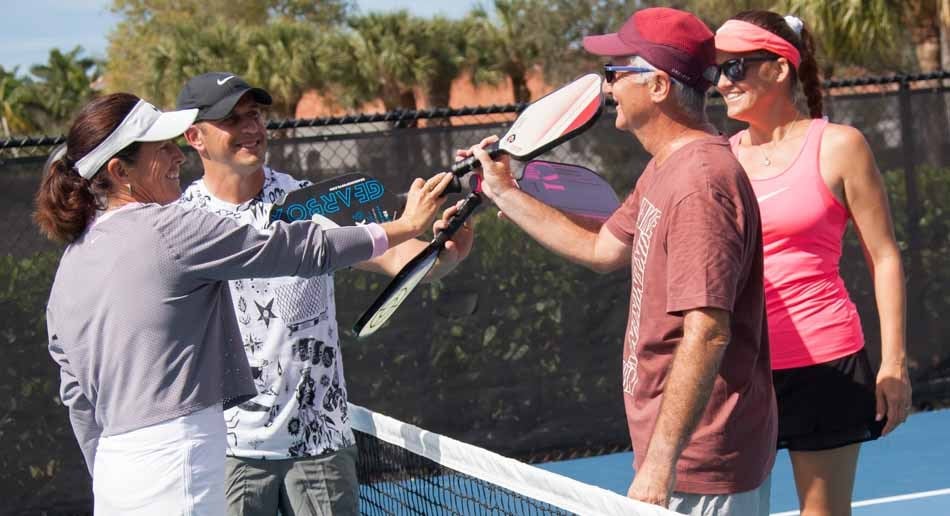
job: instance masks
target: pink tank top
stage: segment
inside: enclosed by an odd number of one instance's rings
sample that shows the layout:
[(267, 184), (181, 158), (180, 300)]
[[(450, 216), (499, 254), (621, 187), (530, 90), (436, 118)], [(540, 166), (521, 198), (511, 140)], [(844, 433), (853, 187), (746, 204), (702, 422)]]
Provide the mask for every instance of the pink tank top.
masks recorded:
[[(847, 210), (833, 195), (820, 175), (819, 153), (822, 134), (828, 123), (822, 119), (814, 119), (809, 127), (804, 144), (794, 162), (783, 172), (768, 178), (751, 180), (760, 208), (763, 234), (765, 291), (772, 369), (784, 369), (824, 363), (859, 351), (865, 344), (857, 308), (850, 299), (838, 268), (842, 250), (842, 241), (849, 217)], [(746, 131), (742, 131), (729, 139), (734, 153)]]

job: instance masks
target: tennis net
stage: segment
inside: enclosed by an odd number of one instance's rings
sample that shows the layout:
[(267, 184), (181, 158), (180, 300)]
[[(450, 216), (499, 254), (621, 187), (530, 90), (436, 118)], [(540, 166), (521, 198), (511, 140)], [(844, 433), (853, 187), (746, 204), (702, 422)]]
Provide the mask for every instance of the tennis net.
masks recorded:
[(360, 486), (361, 514), (376, 515), (456, 514), (461, 515), (504, 514), (532, 515), (563, 514), (600, 515), (668, 516), (674, 513), (660, 507), (635, 501), (610, 491), (583, 483), (417, 427), (371, 411), (357, 405), (349, 404), (349, 414), (359, 450), (358, 471)]

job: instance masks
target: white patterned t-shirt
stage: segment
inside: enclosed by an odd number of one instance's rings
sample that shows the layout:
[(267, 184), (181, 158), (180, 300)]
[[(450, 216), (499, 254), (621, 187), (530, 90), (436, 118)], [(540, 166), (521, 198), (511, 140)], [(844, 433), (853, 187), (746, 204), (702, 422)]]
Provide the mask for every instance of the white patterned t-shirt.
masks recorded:
[[(352, 445), (355, 441), (348, 421), (347, 398), (337, 327), (332, 274), (311, 278), (286, 277), (276, 278), (250, 278), (228, 282), (244, 346), (258, 393), (256, 397), (224, 412), (227, 428), (228, 456), (271, 459), (321, 455)], [(250, 201), (236, 205), (215, 198), (200, 179), (192, 183), (183, 193), (179, 203), (190, 207), (199, 208), (262, 229), (268, 228), (270, 207), (287, 193), (312, 184), (264, 167), (265, 177), (262, 191)]]

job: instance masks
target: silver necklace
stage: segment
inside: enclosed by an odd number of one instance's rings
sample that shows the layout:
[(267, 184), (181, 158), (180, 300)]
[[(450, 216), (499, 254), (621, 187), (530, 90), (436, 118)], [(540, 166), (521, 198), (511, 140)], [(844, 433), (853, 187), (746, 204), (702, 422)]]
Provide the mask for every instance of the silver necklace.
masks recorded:
[[(777, 146), (791, 133), (794, 126), (801, 118), (797, 117), (792, 122), (788, 130), (783, 134), (781, 138), (776, 141), (770, 143), (773, 150)], [(763, 157), (762, 164), (764, 166), (769, 167), (772, 165), (772, 161), (767, 154), (764, 149), (764, 144), (759, 144), (758, 148)]]

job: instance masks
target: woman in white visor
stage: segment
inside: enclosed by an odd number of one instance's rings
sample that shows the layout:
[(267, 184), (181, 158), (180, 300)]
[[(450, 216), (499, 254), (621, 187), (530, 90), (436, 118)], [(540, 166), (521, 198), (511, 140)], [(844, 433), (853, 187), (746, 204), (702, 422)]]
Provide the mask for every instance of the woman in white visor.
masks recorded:
[(450, 173), (414, 181), (402, 217), (390, 223), (324, 230), (313, 222), (277, 223), (267, 233), (200, 210), (189, 210), (172, 203), (180, 196), (179, 172), (185, 156), (173, 141), (193, 123), (197, 109), (163, 113), (136, 96), (119, 93), (95, 99), (80, 112), (68, 133), (64, 156), (51, 162), (36, 197), (35, 221), (51, 239), (67, 244), (56, 274), (47, 308), (49, 351), (61, 370), (61, 395), (92, 477), (96, 514), (151, 515), (224, 515), (224, 465), (227, 434), (222, 411), (256, 395), (226, 280), (254, 277), (321, 275), (366, 260), (422, 232), (434, 218)]

